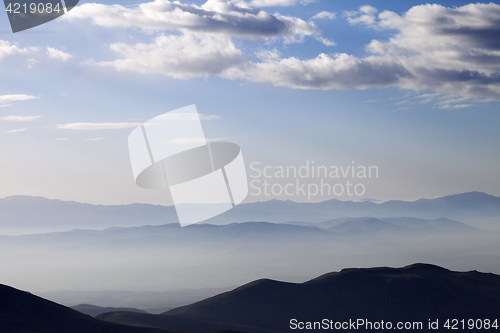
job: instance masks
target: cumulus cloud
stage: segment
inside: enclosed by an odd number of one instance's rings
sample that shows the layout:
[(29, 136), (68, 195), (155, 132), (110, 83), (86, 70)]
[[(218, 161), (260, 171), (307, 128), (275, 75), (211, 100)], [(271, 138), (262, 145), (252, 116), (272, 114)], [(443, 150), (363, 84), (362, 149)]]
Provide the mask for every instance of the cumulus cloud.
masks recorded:
[(112, 61), (97, 63), (102, 66), (110, 66), (118, 70), (130, 70), (143, 73), (159, 73), (176, 78), (184, 79), (209, 75), (210, 74), (219, 75), (229, 68), (245, 62), (245, 60), (241, 52), (230, 39), (222, 36), (214, 36), (199, 34), (186, 33), (179, 36), (173, 35), (157, 37), (153, 43), (130, 45), (122, 43), (116, 43), (109, 47), (123, 58)]
[(0, 60), (6, 57), (11, 56), (21, 59), (27, 63), (29, 68), (36, 64), (40, 62), (45, 61), (48, 59), (54, 59), (59, 60), (64, 62), (71, 58), (72, 55), (51, 47), (47, 47), (45, 53), (46, 54), (42, 53), (43, 48), (37, 47), (21, 47), (16, 43), (12, 43), (8, 41), (0, 40)]
[(415, 6), (401, 16), (393, 12), (385, 11), (377, 15), (378, 11), (370, 6), (362, 6), (357, 14), (349, 13), (346, 18), (353, 24), (363, 24), (378, 29), (387, 29), (396, 30), (396, 34), (387, 41), (373, 40), (365, 48), (373, 55), (363, 58), (359, 58), (345, 54), (326, 55), (322, 53), (314, 59), (303, 60), (292, 58), (269, 60), (258, 63), (246, 63), (242, 66), (229, 69), (224, 75), (231, 78), (243, 78), (257, 82), (270, 82), (275, 85), (303, 89), (342, 89), (350, 87), (359, 88), (394, 86), (418, 91), (427, 89), (443, 93), (449, 93), (469, 98), (478, 97), (489, 98), (500, 97), (500, 44), (497, 39), (500, 34), (500, 4), (471, 4), (456, 8), (448, 8), (438, 5), (427, 5)]
[(283, 86), (300, 89), (344, 89), (348, 87), (364, 88), (391, 86), (397, 84), (402, 78), (410, 78), (411, 74), (400, 64), (391, 60), (374, 57), (362, 59), (344, 53), (332, 55), (321, 54), (316, 58), (304, 61), (293, 57), (284, 59), (266, 61), (259, 63), (247, 63), (242, 67), (236, 67), (228, 70), (224, 75), (229, 78), (244, 78), (256, 82), (269, 82), (277, 86)]
[(142, 125), (142, 123), (69, 123), (65, 124), (58, 124), (54, 126), (59, 129), (82, 130), (100, 130), (119, 129), (123, 129), (135, 127)]
[(42, 116), (17, 116), (9, 115), (11, 116), (6, 116), (0, 117), (0, 120), (3, 121), (9, 121), (22, 122), (26, 122), (35, 120), (41, 117)]
[(285, 37), (288, 42), (300, 40), (304, 36), (318, 33), (315, 24), (295, 17), (285, 16), (278, 14), (273, 15), (259, 9), (251, 7), (245, 3), (235, 3), (222, 0), (209, 0), (201, 6), (190, 4), (184, 4), (177, 1), (171, 2), (167, 0), (154, 0), (156, 1), (141, 4), (137, 7), (133, 8), (117, 5), (108, 5), (92, 3), (87, 3), (77, 7), (65, 18), (69, 20), (87, 19), (98, 25), (106, 27), (132, 27), (147, 30), (179, 30), (187, 32), (210, 33), (254, 39), (259, 39), (277, 37)]
[(370, 25), (374, 25), (376, 21), (376, 15), (378, 11), (375, 7), (368, 5), (364, 5), (359, 8), (359, 11), (344, 11), (343, 15), (346, 17), (348, 22), (353, 25), (357, 24)]
[[(386, 87), (390, 86), (417, 91), (430, 90), (439, 93), (453, 94), (466, 98), (500, 98), (500, 4), (471, 4), (459, 7), (449, 8), (439, 5), (418, 5), (402, 14), (386, 11), (380, 12), (372, 6), (361, 6), (358, 11), (344, 12), (344, 17), (353, 25), (362, 25), (378, 31), (387, 30), (393, 35), (386, 40), (374, 39), (365, 47), (370, 56), (358, 57), (343, 53), (327, 54), (323, 53), (312, 59), (301, 59), (294, 57), (283, 57), (274, 49), (270, 51), (263, 50), (255, 54), (261, 61), (251, 61), (233, 42), (233, 37), (274, 37), (279, 36), (293, 40), (310, 34), (326, 46), (336, 45), (333, 41), (321, 36), (314, 25), (298, 18), (273, 15), (252, 7), (243, 2), (233, 3), (220, 0), (211, 0), (200, 6), (158, 0), (133, 8), (127, 8), (119, 6), (105, 6), (108, 11), (98, 10), (105, 5), (83, 4), (75, 17), (86, 17), (103, 26), (118, 26), (181, 30), (179, 35), (158, 36), (150, 43), (127, 44), (123, 43), (110, 44), (118, 59), (93, 64), (144, 73), (157, 73), (176, 78), (185, 79), (215, 75), (230, 79), (239, 79), (257, 82), (268, 82), (274, 85), (300, 89), (333, 89)], [(320, 12), (317, 18), (329, 16)]]
[(310, 18), (313, 19), (327, 19), (332, 20), (336, 18), (336, 13), (332, 12), (324, 11), (322, 11)]
[(456, 8), (447, 8), (440, 5), (422, 5), (413, 7), (402, 16), (390, 11), (385, 11), (379, 14), (376, 27), (380, 29), (395, 29), (399, 31), (395, 36), (386, 41), (373, 40), (367, 47), (367, 51), (380, 56), (395, 58), (402, 62), (413, 75), (415, 79), (401, 82), (400, 87), (419, 90), (430, 89), (439, 91), (456, 92), (463, 96), (500, 96), (500, 43), (498, 37), (500, 33), (500, 5), (491, 3), (489, 4), (471, 4)]
[(252, 6), (261, 7), (283, 6), (293, 6), (299, 4), (305, 5), (317, 1), (315, 0), (252, 0), (250, 3)]
[(29, 54), (37, 51), (38, 49), (34, 47), (28, 47), (22, 48), (17, 45), (18, 44), (13, 44), (8, 41), (0, 40), (0, 59), (4, 58), (6, 56), (18, 55), (25, 54)]
[(315, 38), (326, 46), (328, 47), (330, 46), (334, 46), (337, 44), (334, 41), (324, 37), (319, 36)]
[(47, 55), (51, 58), (63, 61), (64, 62), (65, 62), (71, 58), (73, 57), (73, 56), (60, 50), (51, 47), (47, 47)]

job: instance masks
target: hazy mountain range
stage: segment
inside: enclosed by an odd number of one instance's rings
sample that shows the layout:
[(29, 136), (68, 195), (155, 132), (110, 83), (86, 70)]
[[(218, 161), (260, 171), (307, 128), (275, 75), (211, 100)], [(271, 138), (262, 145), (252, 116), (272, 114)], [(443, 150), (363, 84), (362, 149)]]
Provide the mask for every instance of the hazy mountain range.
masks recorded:
[[(223, 225), (204, 223), (181, 228), (177, 222), (165, 223), (165, 212), (174, 213), (172, 207), (144, 205), (99, 206), (30, 197), (13, 197), (0, 200), (0, 229), (18, 228), (23, 231), (39, 228), (44, 232), (14, 236), (0, 235), (0, 282), (35, 291), (50, 299), (66, 305), (89, 304), (105, 307), (154, 309), (155, 313), (214, 295), (233, 286), (264, 277), (303, 283), (327, 270), (332, 271), (348, 266), (369, 267), (375, 264), (382, 266), (397, 266), (409, 262), (427, 262), (459, 270), (480, 270), (500, 274), (500, 231), (486, 228), (479, 221), (486, 218), (496, 223), (499, 198), (482, 193), (472, 192), (437, 199), (408, 202), (399, 201), (382, 203), (328, 201), (316, 204), (273, 201), (240, 205), (230, 211), (248, 217), (248, 221), (224, 223), (224, 213), (220, 218)], [(57, 232), (47, 232), (55, 228), (67, 229), (78, 225), (83, 228)], [(479, 216), (466, 220), (449, 215)], [(356, 213), (354, 207), (367, 207)], [(431, 217), (420, 217), (428, 210)]]
[[(351, 268), (322, 275), (303, 283), (282, 282), (268, 279), (259, 279), (232, 290), (189, 305), (177, 308), (158, 315), (121, 311), (104, 313), (92, 318), (76, 311), (25, 292), (0, 284), (0, 332), (101, 333), (154, 333), (178, 331), (187, 332), (226, 332), (235, 331), (253, 333), (292, 332), (291, 319), (297, 322), (321, 322), (325, 319), (334, 323), (360, 319), (372, 322), (389, 321), (393, 326), (398, 322), (422, 322), (421, 332), (428, 332), (428, 320), (434, 321), (439, 320), (439, 331), (448, 331), (442, 326), (447, 318), (497, 319), (500, 315), (500, 276), (475, 271), (457, 272), (430, 264), (415, 264), (399, 268), (380, 267), (376, 268)], [(366, 326), (357, 327), (362, 331)]]
[[(270, 200), (270, 201), (242, 204), (227, 212), (204, 222), (211, 224), (226, 224), (238, 222), (260, 221), (271, 222), (313, 222), (317, 223), (339, 218), (352, 217), (373, 217), (377, 218), (406, 217), (429, 219), (448, 218), (464, 222), (497, 221), (500, 217), (500, 198), (480, 192), (469, 192), (432, 199), (421, 199), (411, 202), (394, 200), (380, 203), (344, 201), (334, 199), (318, 203), (300, 203), (289, 201)], [(95, 205), (25, 196), (12, 196), (0, 200), (0, 234), (20, 234), (55, 231), (65, 231), (73, 229), (102, 229), (115, 226), (123, 227), (149, 225), (160, 225), (178, 222), (174, 207), (143, 204), (117, 205)]]

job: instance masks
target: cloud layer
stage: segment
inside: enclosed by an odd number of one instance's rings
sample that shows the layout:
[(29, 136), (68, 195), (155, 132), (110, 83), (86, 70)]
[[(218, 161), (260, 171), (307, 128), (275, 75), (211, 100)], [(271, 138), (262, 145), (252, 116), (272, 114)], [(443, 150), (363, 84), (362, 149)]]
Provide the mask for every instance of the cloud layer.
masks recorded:
[[(135, 8), (131, 8), (118, 5), (107, 5), (92, 3), (87, 3), (75, 8), (67, 19), (72, 20), (86, 19), (91, 20), (94, 24), (106, 27), (132, 27), (147, 30), (180, 30), (186, 32), (218, 34), (228, 36), (234, 36), (252, 39), (264, 39), (274, 37), (285, 37), (289, 42), (300, 40), (303, 36), (317, 34), (317, 29), (314, 23), (305, 21), (296, 17), (284, 16), (277, 14), (272, 15), (264, 11), (250, 6), (243, 2), (239, 3), (234, 3), (221, 0), (209, 0), (201, 6), (181, 3), (177, 1), (171, 2), (167, 0), (155, 0), (154, 2), (144, 3)], [(291, 1), (280, 1), (283, 3)]]
[(58, 124), (54, 126), (59, 129), (82, 130), (100, 130), (119, 129), (123, 129), (136, 127), (142, 125), (142, 123), (69, 123), (65, 124)]
[(10, 116), (6, 116), (0, 117), (1, 122), (2, 121), (8, 121), (23, 122), (32, 121), (37, 119), (41, 117), (42, 116), (20, 116), (8, 115)]
[(220, 75), (229, 68), (244, 63), (245, 59), (240, 51), (231, 40), (220, 36), (187, 33), (180, 36), (174, 35), (157, 37), (152, 44), (142, 44), (130, 45), (122, 43), (111, 44), (110, 48), (122, 58), (108, 62), (97, 63), (102, 66), (110, 66), (118, 70), (131, 70), (143, 73), (158, 73), (177, 78), (183, 79), (211, 75)]
[[(109, 66), (119, 70), (129, 70), (144, 73), (156, 73), (183, 79), (216, 75), (230, 79), (239, 79), (299, 89), (339, 89), (354, 88), (361, 89), (390, 86), (420, 91), (428, 89), (440, 92), (457, 94), (463, 97), (500, 98), (500, 4), (471, 4), (455, 8), (448, 8), (438, 5), (422, 5), (413, 7), (402, 16), (390, 11), (380, 12), (372, 6), (361, 6), (359, 11), (344, 12), (343, 16), (353, 25), (363, 25), (370, 29), (396, 31), (388, 40), (372, 40), (365, 48), (371, 55), (362, 58), (343, 53), (329, 54), (323, 53), (312, 59), (282, 58), (274, 51), (265, 51), (258, 54), (274, 54), (257, 62), (251, 61), (233, 41), (234, 36), (247, 37), (292, 36), (314, 34), (315, 38), (327, 46), (334, 46), (334, 42), (318, 35), (314, 26), (297, 18), (285, 18), (277, 14), (270, 15), (260, 10), (220, 0), (210, 0), (200, 7), (159, 0), (131, 9), (114, 5), (111, 12), (102, 11), (97, 15), (99, 5), (85, 4), (79, 10), (77, 17), (92, 17), (94, 23), (105, 26), (131, 26), (181, 30), (181, 35), (157, 36), (151, 44), (140, 43), (133, 45), (122, 43), (111, 44), (110, 48), (119, 56), (117, 60), (95, 63), (100, 66)], [(315, 18), (334, 18), (329, 13), (321, 12)], [(155, 17), (151, 22), (145, 23), (151, 15)]]
[(23, 94), (11, 94), (9, 95), (0, 95), (0, 103), (7, 103), (17, 101), (23, 101), (32, 99), (36, 99), (36, 97), (31, 95)]

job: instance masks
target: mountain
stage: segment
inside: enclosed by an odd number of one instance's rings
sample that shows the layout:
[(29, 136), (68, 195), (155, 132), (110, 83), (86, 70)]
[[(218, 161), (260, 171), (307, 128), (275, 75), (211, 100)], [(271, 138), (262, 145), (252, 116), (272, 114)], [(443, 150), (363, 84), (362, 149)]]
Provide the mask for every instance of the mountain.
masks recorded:
[(77, 311), (31, 294), (5, 285), (0, 285), (0, 332), (11, 333), (87, 333), (173, 333), (163, 329), (147, 328), (141, 328), (110, 323), (99, 320), (83, 314)]
[(403, 227), (374, 218), (360, 218), (344, 222), (327, 229), (333, 232), (341, 234), (359, 234), (363, 233), (398, 232), (407, 232), (411, 230), (407, 227)]
[(48, 199), (42, 197), (22, 196), (11, 196), (0, 200), (0, 213), (1, 219), (0, 234), (16, 234), (55, 231), (65, 231), (78, 228), (87, 229), (102, 229), (114, 226), (135, 226), (147, 224), (156, 225), (178, 222), (174, 206), (166, 206), (142, 204), (116, 205), (96, 205), (67, 201)]
[[(496, 224), (500, 218), (500, 198), (480, 192), (469, 192), (432, 199), (421, 199), (414, 201), (390, 201), (378, 203), (367, 201), (362, 202), (344, 201), (334, 199), (316, 203), (299, 203), (291, 201), (270, 200), (270, 201), (241, 204), (223, 214), (204, 222), (210, 224), (224, 224), (254, 221), (279, 222), (296, 221), (317, 223), (333, 219), (350, 217), (399, 218), (405, 216), (426, 219), (448, 218), (468, 222), (472, 222), (482, 219), (495, 219)], [(116, 205), (96, 205), (26, 196), (12, 196), (0, 200), (0, 213), (1, 219), (0, 234), (20, 234), (55, 231), (65, 231), (73, 229), (102, 229), (114, 226), (123, 227), (146, 225), (160, 225), (178, 222), (174, 206), (165, 206), (142, 204)]]
[(227, 331), (255, 333), (278, 333), (278, 332), (256, 327), (236, 325), (221, 323), (215, 323), (198, 320), (166, 315), (161, 315), (145, 314), (130, 312), (107, 312), (96, 317), (99, 319), (108, 322), (147, 327), (163, 328), (171, 330), (204, 332)]
[(289, 200), (285, 201), (274, 200), (238, 205), (233, 209), (217, 217), (207, 220), (206, 223), (225, 223), (251, 221), (284, 222), (288, 221), (321, 222), (336, 218), (351, 217), (374, 217), (379, 218), (407, 216), (426, 219), (449, 218), (464, 221), (474, 221), (478, 219), (500, 218), (500, 198), (480, 192), (469, 192), (432, 199), (421, 199), (414, 201), (403, 201), (395, 200), (377, 203), (367, 201), (363, 202), (343, 201), (333, 199), (317, 203), (297, 203)]
[(101, 314), (109, 312), (123, 311), (147, 314), (147, 312), (139, 309), (131, 308), (127, 308), (105, 307), (101, 307), (93, 305), (87, 304), (80, 304), (75, 306), (71, 306), (70, 308), (79, 312), (95, 317)]
[(290, 283), (264, 279), (255, 281), (233, 290), (190, 305), (167, 311), (164, 315), (182, 318), (237, 325), (246, 325), (276, 330), (282, 332), (291, 332), (289, 320), (294, 319), (304, 322), (321, 321), (325, 318), (340, 322), (362, 318), (371, 322), (390, 321), (395, 325), (397, 321), (422, 321), (425, 333), (428, 320), (439, 319), (442, 325), (447, 318), (489, 318), (493, 320), (500, 317), (500, 275), (475, 271), (457, 272), (429, 264), (416, 264), (399, 268), (391, 268), (385, 267), (362, 269), (353, 268), (327, 274), (303, 283)]
[[(383, 232), (413, 233), (418, 232), (418, 233), (437, 234), (446, 232), (449, 233), (470, 233), (479, 232), (482, 230), (471, 226), (464, 223), (445, 218), (431, 219), (422, 219), (409, 217), (393, 218), (379, 218), (362, 217), (358, 218), (339, 218), (326, 221), (319, 223), (309, 223), (310, 226), (315, 226), (323, 229), (342, 234), (378, 233)], [(291, 222), (303, 226), (309, 224), (302, 222)]]

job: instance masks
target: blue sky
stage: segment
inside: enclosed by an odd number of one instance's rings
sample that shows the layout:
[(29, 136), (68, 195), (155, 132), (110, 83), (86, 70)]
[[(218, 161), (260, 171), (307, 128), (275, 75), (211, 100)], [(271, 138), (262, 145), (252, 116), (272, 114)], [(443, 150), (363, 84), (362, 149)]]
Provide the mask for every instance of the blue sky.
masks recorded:
[[(264, 165), (302, 165), (309, 161), (324, 165), (377, 165), (380, 178), (366, 180), (366, 193), (361, 197), (341, 196), (342, 200), (359, 200), (364, 198), (412, 200), (476, 190), (500, 196), (499, 148), (500, 52), (498, 36), (500, 28), (500, 6), (494, 3), (478, 4), (456, 1), (426, 5), (413, 1), (322, 1), (256, 0), (252, 2), (198, 1), (174, 3), (163, 1), (142, 4), (135, 2), (80, 2), (78, 7), (59, 19), (23, 32), (12, 34), (6, 13), (0, 14), (0, 154), (0, 197), (20, 194), (104, 204), (140, 202), (170, 204), (166, 193), (138, 188), (134, 183), (128, 157), (127, 136), (136, 125), (160, 114), (195, 103), (199, 112), (206, 115), (217, 115), (219, 119), (202, 121), (206, 137), (227, 140), (241, 145), (246, 165), (256, 161)], [(105, 122), (107, 129), (82, 130), (78, 123), (91, 123), (98, 129)], [(272, 199), (268, 197), (247, 197), (248, 201)], [(301, 201), (305, 198), (279, 198)]]

